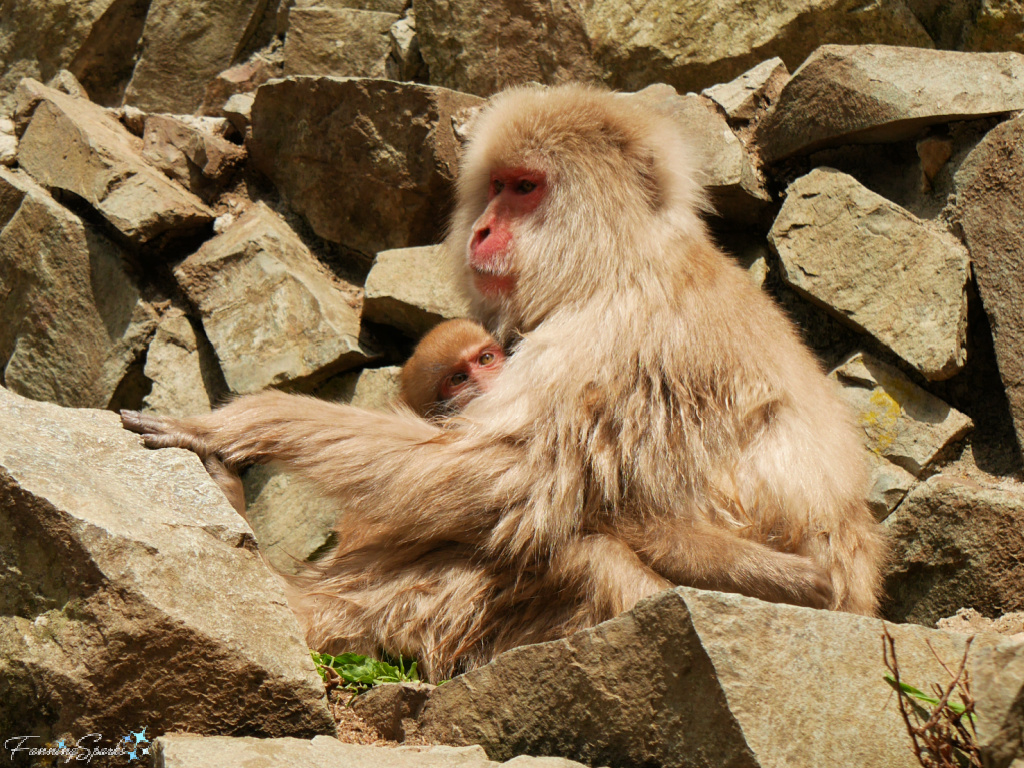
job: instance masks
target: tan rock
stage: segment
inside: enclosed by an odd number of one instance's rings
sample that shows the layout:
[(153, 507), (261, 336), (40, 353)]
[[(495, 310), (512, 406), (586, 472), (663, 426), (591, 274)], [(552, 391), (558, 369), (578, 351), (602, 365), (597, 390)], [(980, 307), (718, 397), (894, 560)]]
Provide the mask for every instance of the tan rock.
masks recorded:
[(226, 502), (193, 453), (175, 449), (148, 451), (138, 436), (123, 430), (116, 414), (35, 403), (0, 388), (0, 519), (18, 545), (0, 547), (5, 611), (0, 618), (0, 676), (7, 686), (0, 700), (0, 722), (17, 723), (24, 733), (72, 741), (96, 732), (110, 749), (121, 735), (140, 728), (140, 706), (145, 708), (145, 726), (152, 735), (174, 730), (201, 733), (242, 730), (262, 736), (306, 736), (335, 732), (321, 683), (279, 583), (257, 555), (250, 529)]
[(1024, 138), (1024, 118), (1018, 117), (995, 128), (983, 139), (961, 165), (955, 176), (956, 198), (956, 218), (968, 247), (985, 311), (989, 319), (1000, 374), (1009, 404), (1019, 447), (1024, 448), (1024, 253), (1021, 248), (1024, 237), (1024, 158), (1020, 146)]
[(360, 346), (359, 290), (332, 277), (283, 220), (262, 203), (256, 205), (220, 235), (207, 242), (173, 271), (180, 286), (199, 311), (205, 332), (217, 354), (229, 390), (236, 393), (255, 392), (268, 386), (320, 379), (368, 360), (368, 353)]
[(366, 280), (364, 314), (367, 319), (394, 326), (417, 338), (442, 320), (468, 316), (470, 309), (470, 302), (461, 278), (441, 245), (417, 248), (396, 249), (379, 253)]
[(156, 328), (156, 316), (151, 306), (140, 299), (139, 292), (125, 271), (122, 250), (92, 230), (53, 199), (24, 173), (0, 169), (0, 359), (3, 363), (3, 383), (9, 389), (31, 398), (79, 407), (107, 407), (129, 366), (145, 349)]
[(716, 107), (709, 99), (693, 94), (681, 96), (670, 86), (661, 84), (651, 86), (637, 93), (636, 97), (672, 116), (691, 145), (695, 161), (699, 164), (700, 178), (712, 199), (716, 212), (727, 218), (748, 222), (756, 221), (770, 199), (745, 148)]
[(864, 187), (850, 176), (828, 168), (819, 168), (790, 184), (784, 204), (769, 234), (769, 242), (779, 255), (785, 282), (856, 330), (868, 332), (932, 381), (952, 377), (965, 363), (967, 304), (968, 255), (962, 245), (946, 232), (931, 227), (903, 209)]
[(239, 168), (246, 158), (245, 149), (219, 136), (192, 126), (183, 121), (167, 115), (152, 115), (146, 118), (142, 157), (169, 176), (194, 192), (201, 193), (213, 184), (223, 184)]
[[(678, 588), (648, 598), (615, 619), (562, 640), (513, 649), (488, 664), (452, 680), (433, 691), (418, 721), (423, 738), (482, 745), (493, 760), (523, 753), (560, 755), (592, 765), (733, 766), (775, 766), (821, 768), (824, 755), (842, 755), (841, 762), (864, 768), (910, 768), (917, 766), (892, 690), (883, 679), (879, 619), (763, 602), (737, 595)], [(902, 675), (922, 688), (949, 677), (934, 656), (957, 663), (963, 654), (966, 637), (910, 625), (887, 625), (896, 642)], [(996, 643), (992, 637), (975, 640), (975, 652)], [(821, 712), (830, 713), (824, 728)]]
[(170, 308), (161, 318), (146, 356), (144, 375), (153, 385), (143, 401), (146, 409), (162, 415), (185, 417), (208, 412), (220, 398), (224, 391), (223, 379), (208, 343), (201, 344), (190, 321), (180, 309)]
[(780, 56), (792, 70), (821, 43), (880, 43), (934, 47), (932, 39), (903, 2), (863, 4), (849, 0), (797, 0), (790, 2), (707, 0), (677, 4), (604, 2), (544, 2), (533, 0), (413, 0), (420, 42), (433, 84), (487, 96), (508, 85), (534, 81), (545, 83), (600, 80), (619, 89), (636, 90), (652, 83), (666, 83), (686, 93), (731, 80), (767, 58)]
[(965, 436), (974, 427), (971, 419), (916, 385), (900, 371), (864, 353), (857, 353), (833, 370), (834, 377), (843, 385), (842, 394), (853, 410), (858, 424), (863, 428), (868, 448), (877, 455), (918, 476), (943, 449)]
[(253, 164), (272, 180), (293, 209), (303, 216), (319, 236), (369, 256), (383, 250), (438, 242), (450, 203), (451, 183), (457, 173), (458, 141), (453, 133), (452, 118), (462, 111), (482, 103), (478, 98), (434, 87), (375, 80), (299, 77), (266, 84), (258, 90), (252, 113), (252, 137), (249, 144)]
[(702, 91), (702, 95), (711, 99), (723, 109), (730, 120), (737, 121), (748, 121), (754, 118), (759, 111), (768, 107), (776, 102), (783, 87), (789, 79), (789, 72), (781, 58), (774, 57), (759, 64), (731, 81), (713, 86)]
[(231, 65), (235, 56), (246, 44), (258, 25), (266, 6), (265, 0), (152, 0), (146, 18), (142, 46), (134, 72), (125, 94), (125, 102), (150, 112), (192, 113), (201, 106), (206, 86), (217, 74)]
[(293, 7), (289, 14), (289, 23), (284, 50), (284, 75), (326, 75), (380, 78), (386, 76), (386, 64), (391, 52), (392, 42), (389, 29), (401, 18), (398, 14), (373, 12), (348, 8), (332, 8), (323, 6)]
[[(489, 761), (485, 752), (478, 747), (421, 746), (393, 748), (341, 743), (336, 738), (316, 737), (311, 742), (293, 738), (263, 739), (244, 737), (198, 737), (190, 735), (163, 736), (155, 743), (163, 768), (217, 768), (229, 764), (257, 765), (261, 768), (497, 768), (502, 764)], [(577, 763), (555, 758), (534, 757), (523, 755), (514, 759), (515, 768), (584, 768)]]
[(274, 568), (284, 573), (295, 573), (304, 561), (321, 552), (334, 540), (332, 532), (343, 510), (339, 502), (322, 494), (310, 483), (270, 466), (256, 465), (243, 474), (243, 486), (247, 503), (246, 518), (252, 527), (261, 553)]
[(19, 104), (26, 105), (21, 114), (32, 114), (19, 145), (19, 164), (45, 186), (73, 192), (91, 205), (128, 239), (143, 244), (165, 233), (191, 232), (213, 221), (213, 214), (199, 199), (168, 179), (141, 159), (142, 143), (103, 108), (27, 80), (20, 89)]
[(1024, 581), (1024, 494), (997, 488), (983, 487), (964, 480), (938, 475), (915, 488), (885, 523), (894, 544), (894, 554), (885, 586), (889, 601), (885, 614), (891, 619), (929, 625), (963, 607), (970, 607), (989, 617), (999, 616), (1007, 612), (1024, 610), (1024, 594), (1019, 587)]
[(823, 45), (796, 70), (782, 92), (773, 113), (758, 126), (757, 140), (762, 156), (768, 163), (836, 144), (885, 142), (911, 138), (927, 125), (976, 118), (1024, 109), (1024, 55), (1014, 53), (980, 54), (875, 45), (849, 46)]

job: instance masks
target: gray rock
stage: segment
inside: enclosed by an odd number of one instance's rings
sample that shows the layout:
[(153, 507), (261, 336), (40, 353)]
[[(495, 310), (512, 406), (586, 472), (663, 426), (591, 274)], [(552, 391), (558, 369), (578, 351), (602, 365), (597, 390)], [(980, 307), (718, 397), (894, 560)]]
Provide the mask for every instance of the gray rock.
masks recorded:
[(259, 23), (266, 6), (266, 0), (152, 0), (146, 18), (141, 51), (125, 96), (125, 102), (150, 112), (192, 113), (202, 104), (206, 86), (217, 74), (231, 65), (236, 54), (243, 49)]
[(711, 197), (717, 212), (727, 218), (748, 222), (754, 222), (770, 200), (743, 145), (720, 112), (709, 99), (693, 94), (681, 96), (670, 86), (657, 84), (638, 92), (635, 97), (672, 116), (692, 146), (694, 158), (700, 162), (701, 180)]
[(153, 384), (144, 401), (145, 409), (161, 415), (185, 417), (208, 412), (223, 394), (222, 378), (209, 345), (201, 344), (190, 321), (181, 310), (172, 307), (162, 315), (147, 353), (143, 375)]
[(534, 81), (545, 83), (598, 80), (623, 90), (635, 90), (660, 81), (683, 91), (696, 90), (733, 79), (765, 59), (779, 56), (793, 69), (821, 43), (859, 43), (870, 42), (934, 47), (930, 37), (903, 2), (864, 3), (853, 0), (796, 0), (788, 3), (705, 0), (671, 5), (606, 2), (571, 3), (530, 0), (413, 0), (422, 50), (434, 84), (487, 96), (510, 84)]
[(168, 179), (141, 158), (142, 143), (103, 108), (27, 80), (19, 88), (20, 114), (32, 116), (20, 140), (19, 164), (46, 187), (70, 191), (83, 198), (127, 238), (136, 243), (145, 243), (165, 233), (192, 232), (213, 220), (213, 214), (199, 199)]
[(347, 8), (332, 8), (327, 6), (293, 7), (289, 14), (289, 22), (284, 51), (284, 72), (285, 76), (300, 75), (334, 75), (338, 76), (380, 78), (386, 76), (386, 64), (392, 49), (391, 28), (400, 18), (398, 14), (374, 12)]
[(207, 192), (211, 186), (224, 184), (244, 161), (246, 156), (245, 149), (219, 136), (192, 126), (181, 120), (168, 115), (153, 115), (146, 118), (142, 157), (157, 168), (197, 194)]
[(368, 319), (398, 328), (417, 338), (442, 320), (468, 316), (470, 309), (470, 302), (461, 278), (442, 245), (384, 251), (379, 253), (365, 283), (364, 316)]
[(785, 282), (856, 330), (868, 332), (932, 381), (951, 377), (964, 366), (967, 317), (968, 256), (962, 245), (949, 234), (927, 225), (905, 210), (864, 187), (851, 176), (822, 167), (790, 184), (783, 206), (769, 234), (769, 241), (780, 257)]
[[(174, 735), (162, 737), (156, 741), (155, 764), (161, 768), (219, 768), (226, 765), (250, 765), (262, 768), (496, 768), (501, 764), (491, 762), (479, 747), (460, 747), (440, 746), (388, 748), (342, 743), (333, 738), (317, 737), (309, 741), (292, 738), (268, 739)], [(561, 759), (520, 757), (514, 761), (516, 768), (584, 768), (578, 764)]]
[(730, 120), (737, 121), (748, 121), (753, 119), (759, 111), (775, 103), (783, 87), (789, 79), (789, 72), (781, 58), (775, 57), (761, 63), (729, 82), (715, 85), (702, 91), (702, 95), (711, 99), (723, 109)]
[(867, 499), (868, 505), (877, 521), (882, 522), (895, 510), (918, 481), (914, 475), (901, 467), (886, 460), (871, 451), (869, 455), (871, 485)]
[(768, 163), (827, 146), (848, 143), (878, 143), (910, 138), (928, 125), (1004, 113), (1024, 108), (1024, 55), (1013, 53), (978, 54), (873, 45), (851, 46), (824, 45), (803, 63), (784, 88), (774, 110), (758, 127), (757, 141), (762, 156)]
[(885, 589), (891, 600), (885, 615), (894, 620), (931, 624), (963, 607), (973, 608), (989, 618), (1024, 609), (1024, 591), (1019, 587), (1024, 581), (1024, 493), (979, 486), (969, 481), (939, 475), (931, 478), (912, 491), (885, 524), (894, 543), (894, 554)]
[(981, 141), (960, 167), (955, 177), (956, 197), (956, 218), (970, 253), (982, 301), (990, 322), (999, 370), (1009, 403), (1019, 447), (1024, 447), (1024, 251), (1020, 245), (1024, 240), (1024, 155), (1021, 145), (1024, 140), (1024, 118), (1018, 117), (995, 128)]
[(249, 145), (253, 163), (275, 183), (292, 208), (303, 216), (318, 235), (369, 256), (386, 249), (438, 242), (450, 201), (451, 183), (456, 176), (459, 145), (452, 128), (452, 116), (481, 103), (481, 99), (440, 88), (375, 80), (300, 77), (268, 83), (258, 90), (252, 113), (252, 137)]
[(7, 533), (0, 547), (0, 678), (5, 682), (0, 714), (8, 734), (35, 734), (40, 741), (98, 733), (114, 738), (144, 724), (151, 734), (177, 730), (204, 733), (241, 730), (262, 736), (311, 736), (335, 731), (321, 684), (279, 583), (256, 554), (251, 530), (226, 502), (193, 453), (175, 449), (145, 450), (139, 437), (124, 430), (115, 414), (35, 403), (0, 388), (0, 524)]
[(131, 363), (143, 352), (156, 329), (156, 315), (150, 305), (140, 299), (139, 292), (125, 271), (122, 251), (57, 203), (24, 173), (0, 169), (0, 359), (5, 387), (28, 397), (79, 407), (107, 407)]
[(356, 713), (362, 720), (376, 729), (383, 739), (402, 742), (419, 731), (417, 720), (435, 686), (430, 684), (418, 683), (396, 683), (378, 685), (355, 698), (351, 705)]
[(260, 202), (220, 235), (207, 242), (173, 271), (182, 290), (198, 308), (206, 334), (215, 350), (230, 391), (237, 393), (255, 392), (272, 385), (317, 380), (366, 361), (369, 355), (360, 345), (359, 290), (331, 276), (280, 217)]
[(375, 410), (384, 410), (397, 399), (400, 389), (400, 376), (401, 368), (397, 366), (390, 366), (376, 369), (364, 369), (359, 375), (350, 401), (352, 405)]
[(246, 516), (253, 529), (260, 551), (271, 565), (281, 572), (295, 573), (303, 562), (320, 553), (333, 540), (332, 531), (342, 511), (339, 502), (318, 492), (311, 484), (271, 466), (256, 465), (245, 472), (242, 478), (247, 505)]
[(976, 702), (978, 740), (986, 766), (1005, 766), (1019, 768), (1024, 764), (1024, 638), (1008, 640), (993, 648), (983, 648), (976, 652), (970, 666), (972, 689)]
[[(641, 601), (631, 612), (563, 640), (517, 648), (433, 691), (420, 718), (421, 737), (457, 743), (480, 743), (496, 761), (524, 753), (561, 755), (593, 765), (734, 766), (820, 767), (824, 756), (842, 756), (840, 762), (862, 768), (892, 768), (917, 766), (892, 690), (883, 679), (879, 619), (766, 603), (738, 595), (677, 588)], [(929, 648), (929, 641), (940, 658), (960, 660), (966, 637), (910, 625), (888, 625), (896, 643), (904, 679), (922, 686), (948, 678)], [(974, 642), (977, 649), (994, 645), (994, 639), (984, 635)]]
[(877, 455), (918, 476), (943, 449), (965, 436), (973, 427), (972, 419), (916, 385), (899, 370), (863, 353), (857, 353), (836, 368), (833, 374), (843, 386), (842, 395), (854, 411), (857, 423), (863, 428), (868, 448)]

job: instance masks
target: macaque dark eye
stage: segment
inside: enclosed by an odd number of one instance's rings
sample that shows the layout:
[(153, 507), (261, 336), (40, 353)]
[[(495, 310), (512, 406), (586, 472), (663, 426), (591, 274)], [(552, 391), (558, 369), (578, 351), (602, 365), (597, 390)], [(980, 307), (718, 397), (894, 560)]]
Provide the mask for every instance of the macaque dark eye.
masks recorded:
[(492, 180), (492, 194), (496, 195), (500, 194), (503, 190), (505, 186), (504, 182), (497, 180)]
[(536, 183), (528, 180), (521, 180), (516, 187), (516, 192), (523, 195), (528, 194), (536, 189), (537, 185)]
[(468, 379), (468, 374), (463, 372), (462, 372), (452, 374), (449, 378), (449, 382), (450, 386), (455, 387), (463, 385)]
[(487, 366), (494, 362), (495, 358), (494, 353), (490, 352), (483, 352), (478, 359), (478, 364), (482, 366)]

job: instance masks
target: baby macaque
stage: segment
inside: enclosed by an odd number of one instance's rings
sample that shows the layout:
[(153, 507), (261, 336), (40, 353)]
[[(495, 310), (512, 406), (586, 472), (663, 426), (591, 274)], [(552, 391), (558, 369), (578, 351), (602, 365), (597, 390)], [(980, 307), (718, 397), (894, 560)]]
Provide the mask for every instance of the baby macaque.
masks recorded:
[(401, 399), (417, 414), (426, 418), (441, 418), (457, 414), (472, 400), (487, 390), (505, 362), (505, 354), (495, 338), (479, 323), (466, 319), (444, 321), (426, 334), (401, 370)]

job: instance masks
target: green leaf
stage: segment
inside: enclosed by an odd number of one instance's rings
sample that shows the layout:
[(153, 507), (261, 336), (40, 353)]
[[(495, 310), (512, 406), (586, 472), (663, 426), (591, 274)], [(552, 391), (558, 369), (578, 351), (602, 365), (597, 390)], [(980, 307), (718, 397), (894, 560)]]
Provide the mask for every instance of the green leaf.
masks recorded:
[[(887, 674), (883, 677), (892, 687), (897, 688), (904, 694), (925, 702), (934, 706), (938, 705), (940, 700), (929, 695), (917, 688), (901, 681), (899, 684), (891, 674)], [(962, 716), (965, 711), (965, 706), (961, 703), (950, 700), (945, 704), (957, 715)], [(973, 712), (968, 718), (973, 722), (974, 718)]]

